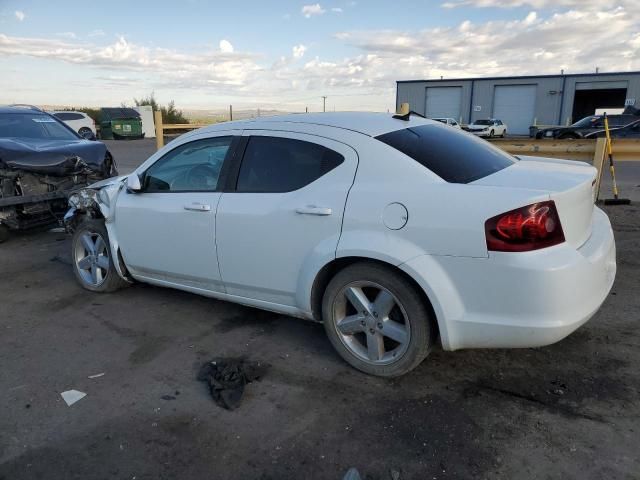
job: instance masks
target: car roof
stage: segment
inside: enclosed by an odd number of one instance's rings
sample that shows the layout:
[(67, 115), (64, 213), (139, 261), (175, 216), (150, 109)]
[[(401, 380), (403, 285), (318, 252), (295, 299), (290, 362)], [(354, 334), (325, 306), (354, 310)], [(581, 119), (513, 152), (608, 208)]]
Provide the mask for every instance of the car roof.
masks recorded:
[(34, 108), (30, 108), (27, 106), (4, 106), (0, 105), (0, 114), (14, 113), (17, 114), (46, 114), (48, 113)]
[(393, 118), (393, 114), (364, 112), (331, 112), (329, 113), (306, 113), (281, 115), (221, 123), (205, 127), (200, 131), (228, 130), (230, 126), (241, 129), (263, 129), (268, 130), (274, 128), (277, 123), (285, 123), (303, 125), (317, 125), (347, 130), (370, 136), (375, 136), (405, 128), (437, 123), (412, 114), (408, 120)]

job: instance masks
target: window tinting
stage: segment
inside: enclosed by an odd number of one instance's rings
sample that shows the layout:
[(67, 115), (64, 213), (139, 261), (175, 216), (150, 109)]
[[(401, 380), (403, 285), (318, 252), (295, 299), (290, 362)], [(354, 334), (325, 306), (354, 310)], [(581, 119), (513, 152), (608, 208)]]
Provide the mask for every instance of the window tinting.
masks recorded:
[(379, 140), (412, 158), (446, 181), (452, 183), (468, 183), (484, 177), (510, 166), (516, 161), (514, 157), (495, 147), (488, 142), (458, 129), (447, 128), (439, 125), (433, 124), (399, 130), (375, 137)]
[(200, 140), (184, 144), (172, 150), (154, 164), (145, 172), (144, 181), (144, 190), (148, 192), (217, 191), (221, 170), (233, 137), (218, 137)]
[(59, 119), (65, 121), (79, 120), (84, 119), (83, 115), (77, 113), (65, 112), (62, 112), (58, 113), (53, 114)]
[(336, 152), (317, 144), (288, 138), (254, 136), (250, 138), (244, 155), (237, 182), (237, 192), (287, 192), (296, 190), (305, 186), (319, 178), (339, 165), (344, 161), (344, 157)]

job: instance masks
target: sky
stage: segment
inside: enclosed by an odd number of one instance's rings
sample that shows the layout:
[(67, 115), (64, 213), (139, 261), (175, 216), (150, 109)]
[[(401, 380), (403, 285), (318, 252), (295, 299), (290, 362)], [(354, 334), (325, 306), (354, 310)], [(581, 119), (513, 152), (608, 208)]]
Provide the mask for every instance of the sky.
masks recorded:
[(640, 70), (640, 0), (391, 0), (271, 1), (207, 0), (151, 1), (0, 0), (0, 103), (23, 103), (96, 107), (125, 105), (153, 92), (161, 104), (173, 100), (180, 109), (221, 109), (233, 104), (236, 109), (322, 110), (322, 96), (327, 96), (327, 110), (362, 110), (383, 111), (395, 109), (395, 82), (399, 80), (536, 74), (575, 73)]

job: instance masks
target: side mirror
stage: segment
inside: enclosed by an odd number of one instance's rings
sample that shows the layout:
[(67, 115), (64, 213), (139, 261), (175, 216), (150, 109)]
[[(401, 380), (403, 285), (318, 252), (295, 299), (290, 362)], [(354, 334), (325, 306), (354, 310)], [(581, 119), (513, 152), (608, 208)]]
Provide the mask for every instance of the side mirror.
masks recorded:
[(138, 175), (134, 173), (131, 173), (127, 178), (127, 190), (131, 192), (139, 192), (142, 190), (142, 186)]
[(84, 139), (92, 141), (96, 141), (97, 140), (95, 134), (90, 130), (83, 130), (80, 134)]

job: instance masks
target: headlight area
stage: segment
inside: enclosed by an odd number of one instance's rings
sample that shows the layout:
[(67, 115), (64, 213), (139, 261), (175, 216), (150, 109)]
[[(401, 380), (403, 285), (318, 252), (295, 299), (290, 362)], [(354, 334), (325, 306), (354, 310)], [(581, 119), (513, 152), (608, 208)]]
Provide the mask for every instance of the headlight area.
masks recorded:
[(78, 224), (82, 222), (85, 217), (95, 218), (101, 216), (98, 204), (98, 199), (99, 191), (87, 188), (78, 191), (74, 193), (69, 197), (68, 202), (70, 208), (64, 216), (64, 224), (66, 229), (70, 234), (74, 231)]

